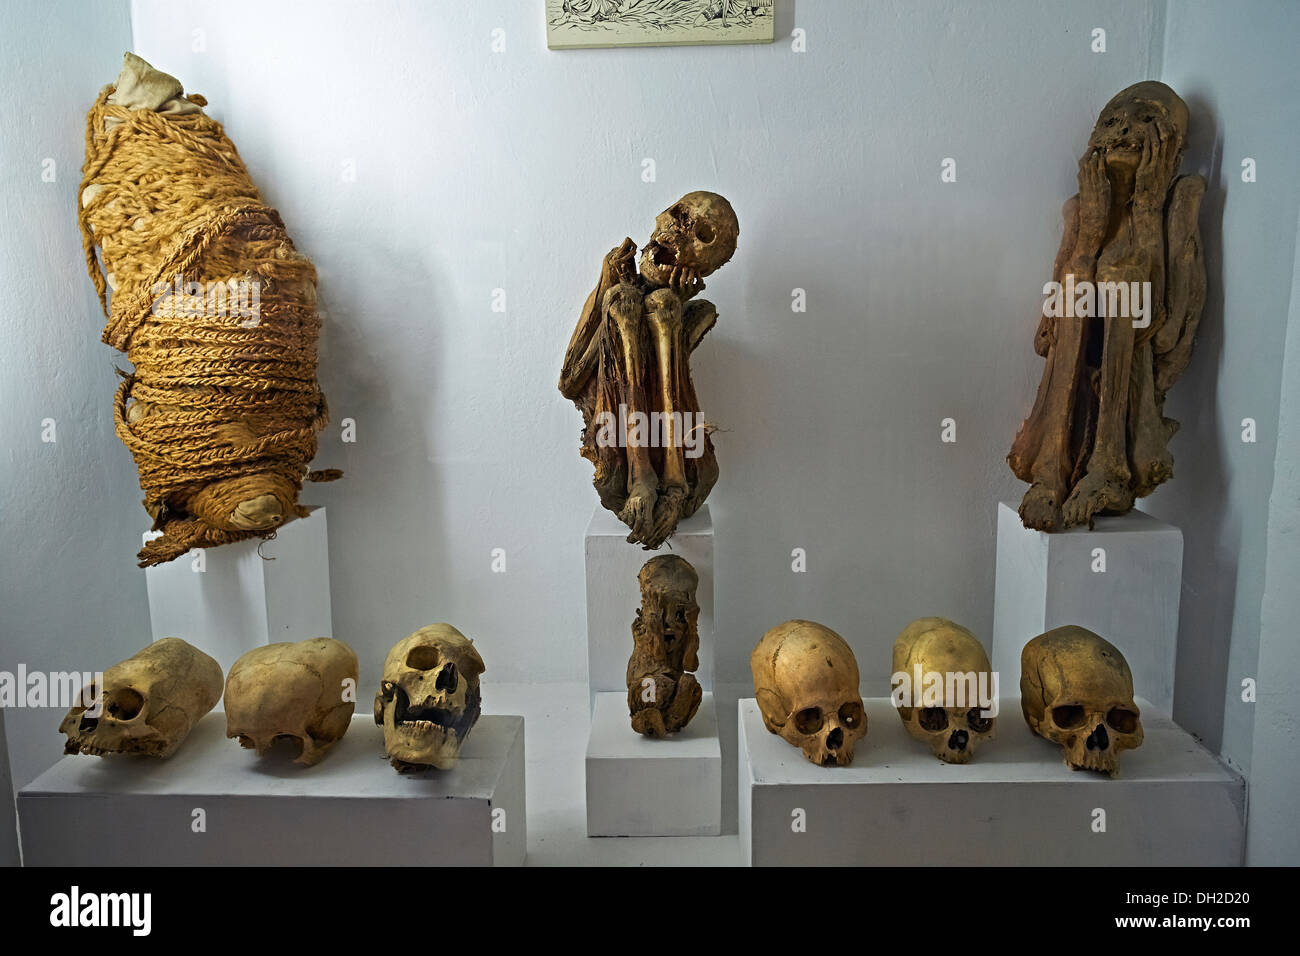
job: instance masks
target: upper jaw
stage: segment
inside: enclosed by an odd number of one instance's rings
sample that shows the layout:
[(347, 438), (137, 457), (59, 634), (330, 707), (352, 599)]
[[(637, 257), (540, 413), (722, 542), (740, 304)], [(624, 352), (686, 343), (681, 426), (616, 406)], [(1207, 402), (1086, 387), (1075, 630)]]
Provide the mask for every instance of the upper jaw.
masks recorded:
[[(644, 248), (639, 267), (641, 275), (652, 285), (660, 286), (667, 284), (667, 271), (675, 262), (675, 256), (671, 250), (654, 240)], [(662, 263), (656, 260), (664, 260)]]
[(1111, 165), (1127, 165), (1136, 166), (1140, 160), (1142, 153), (1141, 145), (1124, 142), (1112, 144), (1105, 148), (1106, 162)]

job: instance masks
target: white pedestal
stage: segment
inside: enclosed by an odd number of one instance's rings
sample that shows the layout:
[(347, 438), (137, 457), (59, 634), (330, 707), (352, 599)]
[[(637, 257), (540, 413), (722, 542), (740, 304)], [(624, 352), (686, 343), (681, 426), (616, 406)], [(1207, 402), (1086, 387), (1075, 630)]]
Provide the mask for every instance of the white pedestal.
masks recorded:
[(182, 638), (215, 658), (226, 673), (235, 660), (253, 648), (270, 643), (333, 636), (330, 596), (326, 508), (315, 508), (309, 517), (290, 521), (280, 528), (274, 540), (254, 539), (188, 553), (174, 561), (145, 569), (153, 640), (171, 636)]
[(714, 606), (713, 527), (707, 503), (689, 519), (680, 523), (677, 531), (658, 551), (647, 551), (626, 541), (628, 530), (613, 514), (597, 504), (588, 527), (585, 540), (587, 628), (591, 695), (609, 691), (626, 692), (626, 670), (633, 647), (631, 626), (641, 599), (637, 575), (644, 563), (659, 554), (678, 554), (692, 565), (700, 578), (696, 598), (701, 609), (698, 620), (699, 642), (699, 666), (695, 677), (705, 691), (712, 690), (714, 651)]
[[(1141, 748), (1121, 754), (1118, 777), (1068, 769), (1057, 746), (1033, 735), (1023, 721), (1017, 696), (1003, 697), (997, 735), (966, 765), (945, 765), (907, 734), (887, 697), (865, 700), (870, 728), (848, 768), (822, 768), (809, 763), (798, 750), (765, 729), (753, 698), (739, 700), (739, 807), (742, 860), (753, 865), (999, 865), (1142, 866), (1241, 865), (1244, 851), (1245, 783), (1163, 714), (1140, 699), (1146, 741)], [(1099, 810), (1104, 811), (1105, 832), (1094, 832)], [(805, 832), (794, 832), (797, 810), (806, 826)]]
[[(1014, 505), (1002, 501), (998, 510), (996, 581), (991, 663), (1000, 676), (1003, 693), (1018, 693), (1021, 649), (1030, 639), (1052, 628), (1070, 624), (1086, 627), (1113, 643), (1124, 655), (1132, 670), (1136, 692), (1166, 713), (1172, 712), (1182, 570), (1183, 541), (1181, 530), (1139, 511), (1096, 519), (1095, 531), (1082, 528), (1051, 534), (1024, 528)], [(1100, 567), (1098, 549), (1104, 552), (1104, 572), (1093, 568)]]
[[(224, 736), (224, 715), (212, 712), (203, 718), (171, 759), (66, 757), (19, 792), (18, 811), (25, 864), (66, 866), (291, 865), (393, 866), (520, 865), (526, 854), (523, 718), (514, 716), (483, 716), (469, 735), (455, 770), (397, 774), (384, 757), (382, 731), (368, 714), (357, 714), (347, 735), (313, 768), (293, 764), (289, 753), (277, 751), (262, 759)], [(201, 816), (206, 832), (194, 832)]]
[(695, 717), (680, 733), (661, 739), (647, 738), (631, 729), (625, 693), (610, 692), (597, 694), (586, 755), (587, 836), (693, 836), (718, 835), (721, 831), (721, 756), (716, 709), (712, 693), (705, 693)]

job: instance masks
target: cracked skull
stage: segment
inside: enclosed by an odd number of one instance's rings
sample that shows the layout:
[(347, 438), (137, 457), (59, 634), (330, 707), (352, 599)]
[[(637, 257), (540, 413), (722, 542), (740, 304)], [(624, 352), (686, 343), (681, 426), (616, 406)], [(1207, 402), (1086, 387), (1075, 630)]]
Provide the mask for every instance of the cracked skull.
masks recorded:
[(229, 671), (224, 699), (228, 738), (238, 738), (241, 745), (264, 756), (278, 740), (295, 741), (299, 751), (295, 761), (311, 767), (347, 732), (354, 711), (358, 666), (357, 656), (347, 644), (330, 638), (315, 638), (296, 643), (276, 643), (258, 647), (239, 658)]
[(374, 721), (384, 728), (385, 749), (395, 769), (404, 772), (430, 766), (447, 770), (456, 764), (461, 746), (481, 713), (480, 676), (486, 667), (471, 641), (449, 624), (442, 623), (426, 626), (396, 644), (386, 657), (380, 690), (375, 699)]
[(867, 733), (867, 720), (859, 692), (859, 671), (851, 648), (837, 633), (818, 623), (794, 619), (771, 629), (763, 636), (750, 658), (756, 698), (766, 728), (802, 750), (807, 760), (822, 766), (845, 766), (852, 762), (855, 743)]
[(1117, 773), (1119, 753), (1139, 747), (1144, 739), (1129, 666), (1120, 651), (1100, 636), (1080, 626), (1065, 626), (1043, 633), (1026, 644), (1021, 655), (1021, 700), (1024, 717), (1033, 732), (1063, 747), (1065, 762), (1073, 769), (1092, 769), (1113, 775)]
[(990, 663), (982, 645), (970, 631), (944, 618), (928, 617), (914, 621), (906, 627), (895, 641), (892, 660), (895, 680), (905, 674), (910, 691), (897, 700), (899, 715), (908, 733), (928, 746), (935, 755), (945, 762), (959, 764), (968, 763), (982, 743), (994, 736), (996, 717), (986, 715), (980, 695), (981, 679), (985, 689), (993, 687)]
[(181, 639), (170, 637), (155, 642), (102, 673), (102, 685), (83, 692), (82, 700), (93, 700), (92, 706), (74, 706), (63, 719), (59, 731), (67, 736), (64, 753), (103, 756), (111, 754), (137, 754), (167, 758), (178, 749), (199, 719), (210, 711), (221, 698), (224, 678), (216, 660)]
[(738, 220), (729, 202), (719, 194), (706, 191), (695, 191), (684, 196), (657, 217), (655, 228), (647, 245), (643, 250), (639, 268), (643, 278), (653, 287), (668, 286), (674, 266), (690, 270), (703, 279), (728, 262), (734, 253), (738, 236)]

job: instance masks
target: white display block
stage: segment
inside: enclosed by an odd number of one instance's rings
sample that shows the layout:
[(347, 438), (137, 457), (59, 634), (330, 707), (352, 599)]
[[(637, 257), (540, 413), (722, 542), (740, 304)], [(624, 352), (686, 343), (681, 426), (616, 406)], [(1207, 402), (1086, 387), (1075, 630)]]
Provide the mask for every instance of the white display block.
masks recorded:
[(646, 551), (639, 545), (625, 541), (629, 531), (616, 516), (597, 504), (587, 529), (585, 539), (586, 599), (590, 689), (593, 696), (606, 691), (626, 692), (626, 670), (633, 647), (631, 627), (641, 600), (637, 574), (646, 562), (657, 555), (676, 554), (688, 561), (698, 574), (697, 601), (699, 605), (699, 667), (694, 675), (704, 690), (712, 690), (714, 650), (714, 605), (713, 526), (707, 503), (690, 518), (679, 523), (677, 532), (657, 551)]
[(256, 538), (188, 553), (171, 562), (145, 569), (153, 639), (180, 637), (217, 659), (225, 673), (248, 650), (271, 643), (334, 636), (331, 613), (326, 508), (318, 507), (308, 517), (293, 520), (280, 527), (274, 539)]
[(714, 695), (706, 692), (692, 721), (681, 732), (662, 739), (647, 738), (631, 729), (626, 693), (598, 693), (586, 753), (587, 836), (694, 836), (717, 835), (721, 833), (721, 755)]
[(1120, 776), (1068, 769), (1059, 747), (1033, 735), (1023, 720), (1017, 696), (1002, 698), (996, 736), (966, 765), (949, 765), (935, 758), (925, 745), (908, 736), (888, 697), (865, 700), (869, 733), (858, 745), (852, 766), (824, 768), (808, 762), (799, 750), (765, 729), (754, 698), (739, 700), (739, 822), (743, 861), (753, 865), (904, 865), (1235, 866), (1244, 862), (1245, 782), (1148, 702), (1140, 700), (1145, 744), (1120, 756)]
[(1096, 519), (1094, 531), (1083, 527), (1052, 534), (1024, 528), (1015, 505), (1001, 501), (998, 511), (996, 579), (991, 664), (999, 674), (1003, 694), (1018, 694), (1021, 650), (1030, 639), (1061, 625), (1079, 625), (1097, 633), (1120, 649), (1132, 670), (1136, 692), (1164, 712), (1172, 712), (1182, 573), (1183, 541), (1181, 530), (1140, 511)]
[(347, 735), (313, 768), (294, 764), (288, 747), (261, 758), (225, 736), (225, 715), (214, 711), (203, 718), (173, 758), (67, 756), (18, 793), (18, 816), (25, 864), (66, 866), (287, 865), (394, 866), (521, 865), (526, 853), (525, 763), (523, 717), (483, 715), (467, 738), (456, 768), (399, 775), (384, 757), (382, 730), (368, 713), (355, 715)]

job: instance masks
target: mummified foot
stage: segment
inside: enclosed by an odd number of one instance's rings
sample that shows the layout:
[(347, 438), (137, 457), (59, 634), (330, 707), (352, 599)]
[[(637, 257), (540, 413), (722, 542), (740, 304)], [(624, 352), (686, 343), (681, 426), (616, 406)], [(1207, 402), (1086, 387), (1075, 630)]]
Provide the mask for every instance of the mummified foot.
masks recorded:
[(698, 710), (702, 699), (702, 688), (692, 674), (686, 672), (679, 681), (676, 694), (668, 712), (666, 725), (671, 732), (677, 732), (686, 726)]
[(665, 490), (658, 498), (656, 502), (652, 527), (649, 535), (641, 540), (646, 550), (658, 549), (672, 533), (676, 527), (686, 500), (686, 493), (684, 488), (673, 486)]
[(1060, 530), (1063, 526), (1063, 519), (1060, 501), (1060, 493), (1037, 481), (1027, 491), (1022, 500), (1019, 512), (1024, 527), (1049, 532)]
[(1092, 529), (1094, 516), (1104, 512), (1124, 512), (1132, 508), (1134, 499), (1126, 478), (1114, 475), (1103, 468), (1093, 468), (1077, 484), (1062, 508), (1066, 527), (1085, 525)]
[(645, 542), (651, 535), (653, 530), (657, 495), (654, 489), (642, 487), (632, 489), (619, 515), (620, 520), (632, 530), (627, 539), (628, 543)]
[(632, 729), (636, 732), (645, 736), (660, 738), (667, 736), (670, 732), (665, 724), (662, 712), (658, 709), (650, 708), (638, 712), (632, 715), (631, 722)]

